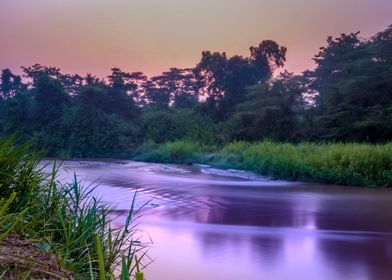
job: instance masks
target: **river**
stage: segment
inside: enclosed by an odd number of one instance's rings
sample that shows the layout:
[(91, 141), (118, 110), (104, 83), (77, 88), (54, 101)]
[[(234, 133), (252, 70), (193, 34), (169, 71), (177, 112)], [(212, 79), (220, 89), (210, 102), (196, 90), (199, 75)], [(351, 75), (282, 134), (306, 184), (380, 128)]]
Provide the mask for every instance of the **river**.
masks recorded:
[(272, 180), (250, 173), (232, 170), (224, 171), (200, 165), (187, 166), (182, 165), (155, 164), (116, 160), (112, 161), (65, 161), (60, 169), (59, 178), (64, 181), (71, 181), (74, 173), (83, 184), (97, 186), (96, 193), (105, 202), (113, 204), (121, 220), (126, 214), (136, 189), (138, 205), (144, 205), (139, 227), (152, 241), (148, 255), (154, 260), (145, 270), (146, 280), (237, 280), (241, 279), (258, 280), (307, 280), (345, 280), (349, 279), (362, 280), (392, 280), (392, 191), (385, 189), (370, 189)]

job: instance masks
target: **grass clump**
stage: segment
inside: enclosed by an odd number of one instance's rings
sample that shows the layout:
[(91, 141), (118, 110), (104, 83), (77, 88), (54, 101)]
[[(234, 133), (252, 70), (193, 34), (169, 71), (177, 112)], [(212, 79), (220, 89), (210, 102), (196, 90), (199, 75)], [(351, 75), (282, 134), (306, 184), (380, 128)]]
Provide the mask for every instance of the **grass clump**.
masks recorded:
[(284, 178), (348, 185), (373, 187), (380, 186), (392, 186), (392, 145), (348, 144), (280, 144), (266, 141), (251, 145), (243, 153), (243, 166), (248, 169), (267, 175)]
[[(72, 183), (62, 185), (56, 179), (57, 165), (53, 165), (52, 173), (48, 174), (40, 164), (43, 154), (34, 152), (29, 145), (15, 146), (12, 139), (0, 140), (0, 188), (1, 192), (0, 203), (0, 267), (3, 272), (0, 276), (10, 278), (43, 279), (116, 279), (116, 268), (122, 271), (119, 279), (132, 279), (136, 265), (133, 260), (137, 254), (141, 260), (145, 255), (145, 246), (138, 239), (138, 233), (133, 222), (137, 213), (135, 206), (135, 195), (127, 218), (123, 227), (119, 228), (111, 228), (113, 214), (111, 208), (97, 200), (92, 194), (94, 187), (82, 187), (75, 177)], [(19, 254), (21, 246), (27, 254)]]
[(141, 148), (134, 158), (137, 160), (150, 162), (171, 163), (180, 163), (187, 164), (197, 162), (203, 152), (206, 151), (206, 147), (198, 143), (189, 141), (177, 141), (173, 142), (168, 142), (158, 146), (152, 146), (150, 143), (149, 150)]

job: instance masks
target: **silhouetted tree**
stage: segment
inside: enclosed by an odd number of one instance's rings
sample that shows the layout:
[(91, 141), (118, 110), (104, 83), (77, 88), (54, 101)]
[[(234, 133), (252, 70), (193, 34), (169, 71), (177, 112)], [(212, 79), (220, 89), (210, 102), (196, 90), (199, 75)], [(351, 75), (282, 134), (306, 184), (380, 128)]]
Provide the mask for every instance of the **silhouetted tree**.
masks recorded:
[(265, 82), (272, 77), (273, 72), (278, 68), (283, 66), (285, 61), (286, 47), (280, 47), (275, 41), (263, 41), (256, 47), (250, 47), (251, 54), (249, 58), (245, 58), (238, 56), (227, 58), (225, 53), (212, 53), (207, 51), (203, 52), (201, 60), (195, 69), (198, 76), (204, 82), (203, 91), (205, 98), (205, 104), (201, 105), (199, 109), (215, 119), (221, 121), (226, 119), (233, 111), (235, 106), (245, 100), (246, 86), (254, 85), (258, 83)]
[(280, 46), (275, 42), (270, 40), (265, 40), (260, 43), (258, 47), (250, 47), (250, 53), (251, 53), (250, 57), (252, 64), (256, 67), (259, 81), (262, 81), (271, 78), (274, 71), (278, 68), (283, 67), (286, 60), (286, 56), (287, 48)]
[(15, 95), (17, 91), (21, 89), (23, 85), (21, 79), (21, 77), (12, 73), (9, 69), (4, 69), (1, 74), (0, 81), (0, 99), (6, 99)]

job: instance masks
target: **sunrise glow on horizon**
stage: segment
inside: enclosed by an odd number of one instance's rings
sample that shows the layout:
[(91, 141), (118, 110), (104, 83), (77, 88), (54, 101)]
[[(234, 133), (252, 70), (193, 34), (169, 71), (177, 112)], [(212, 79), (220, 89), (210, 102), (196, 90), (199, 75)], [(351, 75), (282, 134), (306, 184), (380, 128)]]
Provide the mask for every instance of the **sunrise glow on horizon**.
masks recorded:
[(119, 67), (125, 71), (141, 71), (150, 76), (158, 74), (172, 67), (194, 67), (200, 59), (202, 50), (226, 52), (230, 56), (237, 54), (245, 56), (249, 55), (249, 47), (258, 45), (262, 40), (271, 39), (288, 48), (286, 70), (299, 73), (313, 66), (312, 58), (325, 43), (327, 36), (337, 36), (341, 33), (361, 31), (361, 35), (366, 38), (382, 30), (392, 23), (392, 0), (317, 0), (313, 1), (303, 0), (294, 1), (272, 0), (118, 0), (111, 1), (99, 0), (36, 0), (32, 1), (20, 0), (0, 0), (0, 33), (2, 40), (0, 47), (0, 69), (9, 68), (13, 71), (20, 72), (20, 66), (29, 66), (36, 63), (59, 67), (66, 73), (93, 74), (103, 77), (107, 75), (112, 67)]

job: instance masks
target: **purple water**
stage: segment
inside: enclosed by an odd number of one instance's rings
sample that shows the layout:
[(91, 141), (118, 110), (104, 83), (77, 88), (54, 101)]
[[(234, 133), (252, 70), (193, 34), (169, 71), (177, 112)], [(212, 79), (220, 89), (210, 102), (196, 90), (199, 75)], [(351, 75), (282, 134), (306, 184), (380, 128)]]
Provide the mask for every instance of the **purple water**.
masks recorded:
[(135, 191), (139, 191), (137, 201), (139, 205), (148, 204), (143, 208), (140, 228), (149, 234), (153, 241), (148, 255), (154, 260), (145, 270), (146, 280), (237, 280), (241, 279), (258, 280), (280, 280), (297, 279), (328, 280), (367, 279), (387, 280), (392, 279), (392, 190), (383, 189), (377, 190), (361, 188), (274, 181), (246, 172), (216, 170), (205, 166), (191, 166), (139, 163), (128, 161), (66, 161), (60, 171), (60, 180), (72, 180), (74, 171), (86, 185), (93, 183), (98, 186), (97, 193), (105, 201), (115, 205), (117, 213), (125, 217)]

